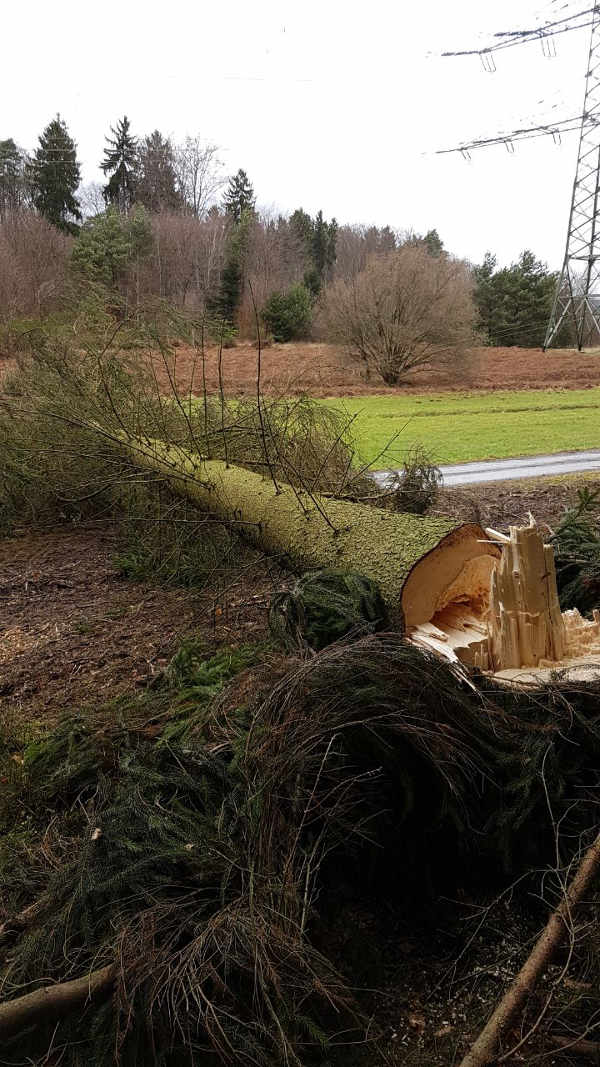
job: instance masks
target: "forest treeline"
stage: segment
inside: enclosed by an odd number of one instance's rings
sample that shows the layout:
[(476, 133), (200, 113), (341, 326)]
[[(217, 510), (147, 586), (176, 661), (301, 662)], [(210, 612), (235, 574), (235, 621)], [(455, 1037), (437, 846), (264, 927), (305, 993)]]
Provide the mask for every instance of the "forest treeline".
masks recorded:
[[(108, 134), (100, 166), (106, 182), (82, 186), (76, 145), (63, 119), (58, 115), (43, 130), (34, 151), (25, 151), (11, 138), (0, 141), (0, 323), (44, 315), (60, 307), (66, 287), (74, 279), (86, 279), (117, 293), (127, 307), (158, 296), (178, 307), (222, 322), (229, 333), (252, 338), (259, 313), (266, 332), (279, 342), (311, 336), (350, 342), (339, 322), (360, 305), (366, 313), (389, 300), (391, 286), (403, 285), (410, 308), (409, 334), (418, 345), (425, 316), (427, 339), (439, 340), (441, 317), (452, 320), (444, 344), (473, 341), (487, 344), (536, 346), (542, 344), (557, 277), (527, 249), (511, 267), (499, 269), (491, 252), (480, 265), (467, 264), (447, 251), (435, 228), (422, 235), (388, 226), (342, 225), (318, 212), (313, 217), (300, 207), (287, 216), (258, 209), (254, 187), (244, 170), (226, 177), (216, 146), (194, 136), (177, 145), (157, 130), (136, 138), (124, 116)], [(371, 324), (375, 335), (387, 326), (378, 319)], [(450, 286), (454, 295), (451, 305), (442, 295)], [(390, 315), (397, 317), (397, 295)]]

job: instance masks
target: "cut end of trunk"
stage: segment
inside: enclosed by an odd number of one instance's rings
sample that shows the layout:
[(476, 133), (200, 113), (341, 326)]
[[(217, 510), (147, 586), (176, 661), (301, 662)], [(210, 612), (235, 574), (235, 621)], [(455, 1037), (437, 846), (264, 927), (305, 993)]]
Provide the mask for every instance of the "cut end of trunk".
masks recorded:
[(445, 539), (415, 567), (406, 583), (403, 600), (408, 636), (412, 642), (452, 661), (493, 673), (499, 680), (541, 683), (549, 678), (552, 671), (572, 667), (576, 678), (600, 677), (600, 613), (596, 611), (591, 621), (585, 620), (576, 609), (560, 613), (553, 548), (545, 543), (533, 518), (528, 527), (511, 527), (509, 537), (490, 529), (474, 543), (473, 527), (464, 527)]

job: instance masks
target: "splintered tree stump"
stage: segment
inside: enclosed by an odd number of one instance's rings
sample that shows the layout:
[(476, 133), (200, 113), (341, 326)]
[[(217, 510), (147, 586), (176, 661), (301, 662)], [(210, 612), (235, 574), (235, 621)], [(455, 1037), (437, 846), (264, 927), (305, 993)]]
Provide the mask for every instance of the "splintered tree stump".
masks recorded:
[(565, 626), (560, 610), (552, 545), (544, 545), (537, 526), (531, 524), (527, 527), (511, 527), (509, 538), (503, 538), (503, 548), (499, 564), (492, 573), (488, 622), (490, 638), (490, 665), (493, 670), (528, 666), (537, 667), (544, 661), (559, 662), (566, 656)]
[(472, 586), (467, 595), (455, 596), (449, 589), (450, 601), (426, 623), (413, 628), (409, 636), (414, 643), (467, 665), (495, 673), (506, 681), (543, 681), (548, 675), (548, 671), (566, 666), (576, 667), (580, 673), (600, 673), (600, 612), (594, 611), (592, 620), (583, 619), (577, 608), (561, 613), (558, 594), (553, 546), (546, 543), (532, 517), (528, 526), (511, 528), (508, 536), (491, 529), (486, 529), (486, 535), (501, 549), (499, 559), (490, 561), (488, 587), (484, 596), (472, 572)]

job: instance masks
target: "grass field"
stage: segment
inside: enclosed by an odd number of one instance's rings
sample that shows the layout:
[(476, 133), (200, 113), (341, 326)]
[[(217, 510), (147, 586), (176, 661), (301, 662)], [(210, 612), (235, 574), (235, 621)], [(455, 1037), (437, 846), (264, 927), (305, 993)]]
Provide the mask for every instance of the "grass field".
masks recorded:
[[(421, 444), (439, 464), (600, 447), (600, 387), (580, 390), (562, 390), (449, 394), (426, 394), (411, 396), (377, 396), (328, 398), (326, 403), (343, 410), (355, 418), (353, 429), (362, 458), (376, 468), (390, 466), (401, 461), (408, 448)], [(383, 456), (386, 445), (394, 435), (399, 435)]]

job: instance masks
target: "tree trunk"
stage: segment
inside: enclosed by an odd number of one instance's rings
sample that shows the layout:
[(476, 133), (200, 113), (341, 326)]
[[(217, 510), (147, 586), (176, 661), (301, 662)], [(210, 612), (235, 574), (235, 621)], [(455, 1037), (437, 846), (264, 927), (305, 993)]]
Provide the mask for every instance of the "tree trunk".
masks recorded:
[(129, 439), (128, 446), (134, 458), (141, 466), (162, 472), (173, 489), (185, 495), (216, 517), (239, 525), (240, 533), (266, 552), (279, 556), (293, 571), (329, 568), (358, 571), (379, 583), (384, 598), (391, 611), (409, 627), (429, 620), (444, 603), (445, 590), (450, 588), (457, 597), (469, 595), (461, 587), (460, 576), (473, 560), (483, 560), (488, 573), (500, 552), (478, 524), (463, 524), (452, 518), (398, 514), (358, 503), (325, 498), (284, 484), (275, 485), (268, 477), (216, 460), (203, 462), (194, 454), (156, 440)]

